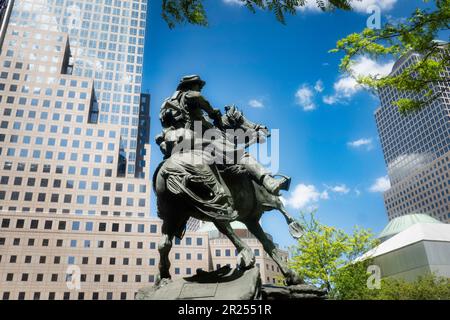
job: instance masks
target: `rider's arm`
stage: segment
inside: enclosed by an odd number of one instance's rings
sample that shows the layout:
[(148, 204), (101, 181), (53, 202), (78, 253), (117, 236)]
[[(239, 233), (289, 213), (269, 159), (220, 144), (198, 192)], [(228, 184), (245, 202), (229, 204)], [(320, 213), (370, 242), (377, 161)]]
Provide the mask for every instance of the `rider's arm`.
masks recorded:
[(207, 100), (198, 92), (189, 92), (189, 98), (194, 98), (201, 109), (206, 112), (211, 119), (214, 120), (215, 124), (221, 124), (221, 115), (222, 117), (220, 110), (216, 109), (214, 109), (211, 105), (208, 100)]
[(219, 109), (214, 109), (206, 99), (202, 96), (199, 97), (199, 102), (201, 107), (215, 123), (213, 124), (219, 127), (222, 127), (222, 115)]

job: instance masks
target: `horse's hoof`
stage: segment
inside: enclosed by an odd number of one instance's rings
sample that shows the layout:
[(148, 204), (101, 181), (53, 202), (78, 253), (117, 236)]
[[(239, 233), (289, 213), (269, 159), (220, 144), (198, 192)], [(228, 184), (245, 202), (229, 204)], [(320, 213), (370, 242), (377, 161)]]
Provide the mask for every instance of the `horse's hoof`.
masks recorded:
[(289, 225), (289, 231), (291, 235), (294, 239), (298, 239), (302, 237), (303, 233), (303, 228), (300, 224), (300, 223), (296, 221), (292, 221)]
[(158, 287), (159, 288), (164, 286), (172, 282), (172, 279), (170, 277), (166, 278), (160, 278), (162, 277), (158, 274), (156, 277), (156, 281), (155, 282), (154, 287)]
[(248, 269), (252, 268), (255, 264), (255, 257), (251, 249), (244, 249), (240, 251), (238, 255), (238, 264), (241, 269)]

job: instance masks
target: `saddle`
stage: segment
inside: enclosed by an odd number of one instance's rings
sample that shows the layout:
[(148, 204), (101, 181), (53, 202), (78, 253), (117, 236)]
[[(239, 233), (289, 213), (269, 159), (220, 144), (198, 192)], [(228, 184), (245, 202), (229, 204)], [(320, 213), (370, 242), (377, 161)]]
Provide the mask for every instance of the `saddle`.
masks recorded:
[(237, 217), (237, 213), (234, 209), (234, 204), (232, 196), (221, 175), (222, 174), (215, 166), (192, 161), (192, 153), (199, 153), (202, 151), (194, 150), (188, 152), (176, 154), (165, 160), (155, 173), (155, 177), (158, 173), (165, 179), (167, 188), (173, 196), (187, 198), (188, 202), (197, 210), (214, 220), (229, 221), (234, 221)]

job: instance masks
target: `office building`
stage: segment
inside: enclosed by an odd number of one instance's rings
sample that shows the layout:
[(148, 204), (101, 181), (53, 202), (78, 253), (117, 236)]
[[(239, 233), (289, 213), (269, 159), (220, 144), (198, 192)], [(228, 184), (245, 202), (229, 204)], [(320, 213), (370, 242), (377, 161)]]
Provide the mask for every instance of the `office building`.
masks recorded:
[[(20, 216), (13, 213), (0, 215), (0, 300), (106, 300), (133, 299), (139, 288), (154, 285), (157, 276), (159, 259), (158, 244), (161, 238), (161, 221), (157, 219), (144, 219), (136, 217), (128, 217), (60, 215), (52, 216), (42, 213), (30, 213)], [(187, 232), (182, 240), (175, 243), (170, 255), (171, 263), (171, 273), (174, 278), (194, 275), (197, 269), (209, 270), (209, 254), (207, 233), (195, 233)]]
[[(443, 222), (450, 221), (450, 125), (450, 92), (448, 82), (430, 85), (437, 98), (420, 110), (406, 115), (401, 114), (393, 103), (401, 98), (423, 99), (423, 94), (418, 94), (398, 91), (393, 88), (383, 88), (380, 93), (381, 106), (374, 112), (389, 177), (391, 188), (384, 193), (385, 206), (390, 220), (403, 215), (418, 212), (425, 213)], [(410, 53), (396, 62), (390, 75), (397, 74), (420, 59), (418, 54)], [(447, 45), (442, 42), (440, 50), (448, 50)], [(446, 70), (446, 75), (450, 77), (450, 70)]]
[[(145, 0), (114, 1), (16, 0), (1, 3), (2, 39), (0, 58), (0, 216), (1, 222), (0, 284), (4, 298), (49, 299), (77, 298), (106, 299), (132, 298), (137, 282), (154, 282), (155, 268), (155, 250), (147, 246), (157, 243), (158, 225), (150, 216), (149, 129), (150, 95), (141, 93), (144, 35), (147, 5)], [(87, 289), (80, 296), (62, 291), (66, 284), (66, 273), (70, 268), (81, 269)], [(134, 265), (136, 271), (140, 269), (140, 277), (130, 279), (135, 273), (125, 270)], [(140, 250), (141, 257), (137, 257), (123, 249)], [(107, 289), (96, 291), (94, 287)]]
[(138, 149), (138, 139), (140, 127), (140, 113), (144, 47), (147, 7), (147, 0), (15, 0), (9, 24), (13, 26), (27, 27), (37, 30), (44, 34), (48, 31), (55, 31), (65, 33), (68, 37), (70, 44), (70, 51), (69, 64), (74, 66), (72, 72), (74, 76), (83, 77), (94, 80), (95, 97), (97, 101), (92, 111), (96, 121), (102, 124), (117, 125), (120, 129), (120, 147), (123, 151), (125, 165), (123, 174), (129, 177), (139, 176), (145, 171), (146, 163), (136, 161), (138, 154), (143, 155), (149, 152), (147, 148)]
[[(59, 215), (51, 215), (44, 213), (29, 213), (22, 215), (12, 212), (0, 215), (0, 299), (9, 300), (54, 300), (106, 300), (133, 299), (139, 288), (154, 285), (158, 272), (159, 253), (157, 249), (161, 236), (161, 220), (155, 218), (145, 219), (134, 217)], [(196, 232), (187, 231), (182, 240), (175, 239), (170, 255), (172, 278), (194, 276), (199, 269), (212, 271), (225, 265), (236, 267), (237, 253), (232, 243), (215, 229), (211, 224), (205, 224)], [(278, 267), (264, 251), (261, 245), (241, 223), (232, 222), (234, 229), (253, 250), (260, 271), (263, 284), (272, 284), (283, 279)], [(287, 252), (280, 249), (279, 254), (287, 260)]]

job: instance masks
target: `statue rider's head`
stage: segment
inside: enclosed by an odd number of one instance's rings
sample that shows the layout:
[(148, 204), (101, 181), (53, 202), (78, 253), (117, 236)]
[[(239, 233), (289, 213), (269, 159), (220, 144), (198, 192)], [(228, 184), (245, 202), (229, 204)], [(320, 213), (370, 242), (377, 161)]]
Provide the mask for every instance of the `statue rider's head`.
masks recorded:
[(190, 76), (185, 76), (181, 79), (179, 84), (177, 88), (177, 90), (184, 91), (196, 91), (200, 92), (206, 83), (206, 82), (201, 79), (200, 76), (196, 75), (188, 75)]

